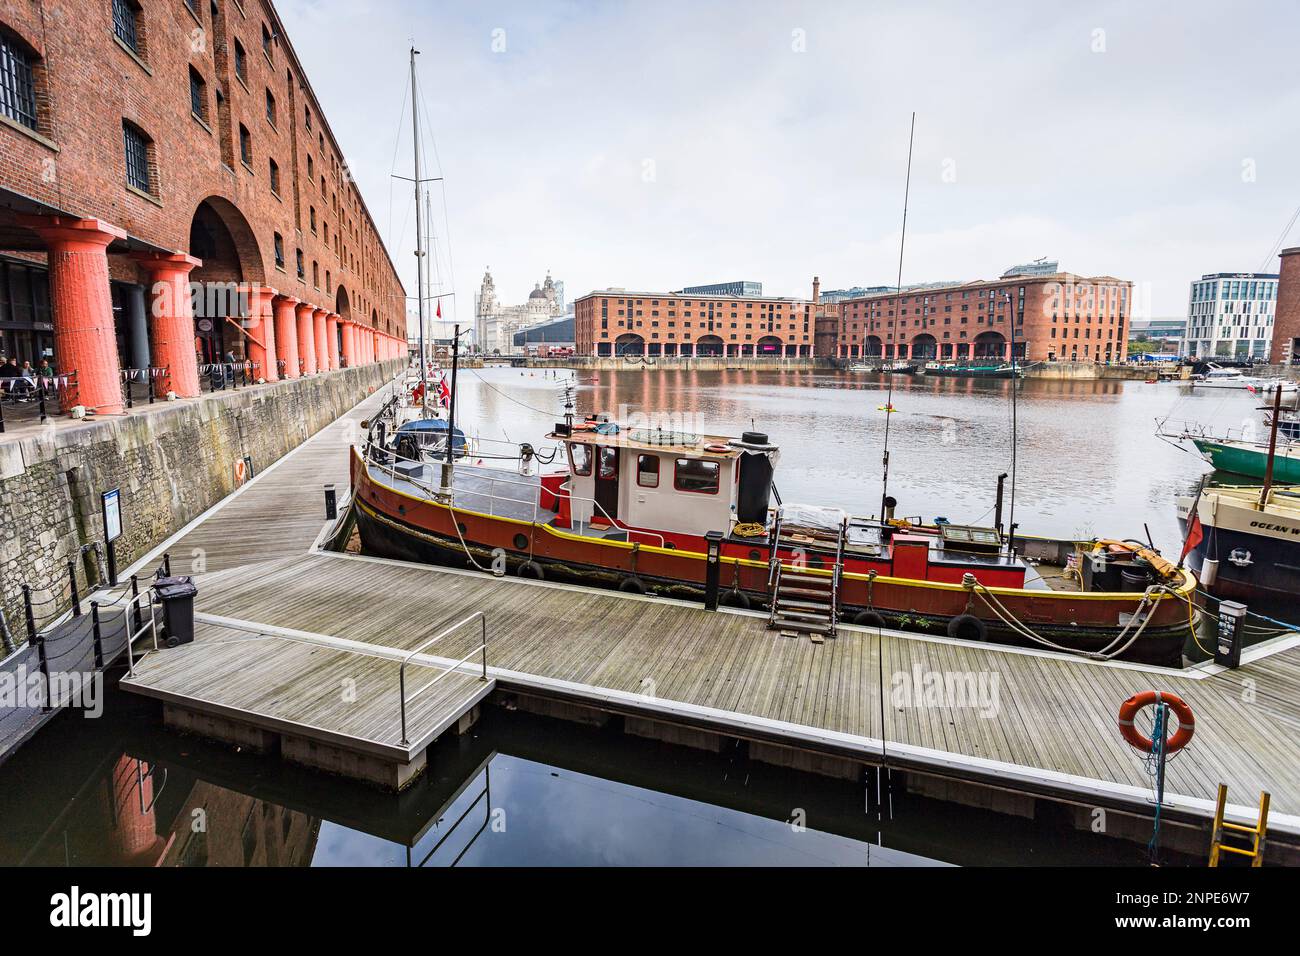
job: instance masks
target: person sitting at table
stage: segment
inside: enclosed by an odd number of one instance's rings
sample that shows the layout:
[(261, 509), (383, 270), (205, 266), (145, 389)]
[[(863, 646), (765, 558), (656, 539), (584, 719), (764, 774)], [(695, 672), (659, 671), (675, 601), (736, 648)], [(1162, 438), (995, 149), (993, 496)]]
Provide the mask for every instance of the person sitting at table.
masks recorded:
[(16, 378), (20, 376), (20, 370), (13, 360), (5, 356), (0, 356), (0, 378)]

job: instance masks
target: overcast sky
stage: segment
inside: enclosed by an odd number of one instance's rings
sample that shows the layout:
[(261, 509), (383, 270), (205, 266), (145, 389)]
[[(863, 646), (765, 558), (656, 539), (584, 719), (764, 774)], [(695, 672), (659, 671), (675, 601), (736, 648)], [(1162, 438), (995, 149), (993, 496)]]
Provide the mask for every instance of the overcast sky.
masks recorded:
[[(1137, 305), (1156, 317), (1185, 315), (1188, 281), (1206, 272), (1276, 270), (1270, 254), (1300, 201), (1300, 82), (1295, 51), (1300, 5), (1288, 2), (1051, 3), (681, 2), (383, 2), (379, 0), (279, 0), (277, 7), (407, 288), (415, 293), (411, 188), (389, 174), (412, 175), (406, 51), (412, 40), (438, 156), (435, 219), (445, 291), (456, 291), (460, 321), (469, 322), (483, 269), (490, 264), (502, 300), (520, 303), (549, 268), (571, 298), (610, 285), (657, 291), (739, 278), (761, 281), (768, 295), (807, 295), (815, 273), (825, 289), (895, 282), (910, 112), (918, 113), (903, 283), (995, 277), (1012, 264), (1047, 255), (1073, 273), (1116, 275), (1138, 283)], [(1286, 243), (1300, 244), (1300, 225)]]

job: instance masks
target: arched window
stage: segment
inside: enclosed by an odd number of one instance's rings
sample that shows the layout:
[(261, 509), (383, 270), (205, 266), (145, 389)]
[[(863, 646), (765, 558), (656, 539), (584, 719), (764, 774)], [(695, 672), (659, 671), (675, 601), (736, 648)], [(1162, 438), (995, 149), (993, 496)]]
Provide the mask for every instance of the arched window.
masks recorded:
[(134, 53), (140, 56), (144, 55), (143, 31), (139, 20), (140, 7), (134, 0), (112, 0), (113, 27), (115, 37)]
[(152, 195), (154, 191), (151, 170), (150, 154), (152, 143), (145, 133), (138, 127), (124, 119), (123, 125), (126, 177), (128, 185), (135, 189)]
[(206, 91), (206, 85), (201, 75), (192, 65), (189, 69), (190, 93), (190, 102), (192, 113), (204, 122), (208, 122), (208, 101)]
[(38, 131), (38, 119), (36, 89), (36, 66), (39, 60), (20, 40), (0, 29), (0, 113), (33, 131)]

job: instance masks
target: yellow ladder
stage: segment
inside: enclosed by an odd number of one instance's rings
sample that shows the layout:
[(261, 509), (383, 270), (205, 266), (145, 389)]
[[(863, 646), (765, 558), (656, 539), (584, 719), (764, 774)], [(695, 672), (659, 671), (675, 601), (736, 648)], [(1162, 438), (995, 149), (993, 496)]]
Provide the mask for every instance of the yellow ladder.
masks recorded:
[[(1260, 797), (1258, 821), (1255, 826), (1246, 826), (1224, 821), (1224, 814), (1228, 790), (1227, 785), (1221, 783), (1218, 788), (1217, 802), (1210, 850), (1209, 867), (1218, 867), (1221, 851), (1251, 857), (1251, 867), (1258, 867), (1262, 865), (1270, 797), (1269, 792), (1262, 792)], [(1236, 847), (1222, 843), (1225, 830), (1252, 836), (1253, 843), (1250, 849)]]

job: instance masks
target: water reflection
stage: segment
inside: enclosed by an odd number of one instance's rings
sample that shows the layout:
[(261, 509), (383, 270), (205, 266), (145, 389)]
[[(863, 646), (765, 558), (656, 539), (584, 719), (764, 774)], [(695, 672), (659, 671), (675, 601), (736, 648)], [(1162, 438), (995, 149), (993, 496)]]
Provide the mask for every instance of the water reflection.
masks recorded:
[[(884, 419), (890, 381), (871, 374), (808, 370), (640, 371), (561, 372), (558, 378), (539, 370), (492, 368), (462, 374), (457, 416), (468, 431), (490, 438), (537, 442), (558, 418), (557, 382), (576, 380), (578, 413), (662, 415), (704, 431), (734, 435), (753, 426), (783, 448), (776, 481), (784, 500), (837, 505), (864, 515), (879, 509)], [(1176, 551), (1181, 541), (1174, 508), (1175, 495), (1188, 491), (1209, 467), (1188, 448), (1180, 449), (1155, 437), (1157, 419), (1193, 421), (1223, 431), (1261, 420), (1250, 393), (1131, 381), (1055, 381), (1030, 379), (1020, 383), (1017, 520), (1025, 534), (1144, 537), (1146, 524), (1159, 548)], [(956, 522), (990, 521), (997, 473), (1010, 470), (1010, 380), (894, 376), (892, 382), (890, 492), (899, 499), (900, 514), (947, 517)]]
[(749, 761), (742, 745), (708, 753), (623, 735), (617, 728), (597, 729), (489, 707), (473, 733), (441, 742), (431, 757), (431, 769), (404, 793), (394, 794), (165, 731), (149, 703), (113, 692), (104, 718), (92, 722), (66, 713), (0, 769), (7, 810), (0, 827), (0, 864), (147, 866), (838, 865), (1141, 863), (1142, 848), (1065, 828), (1048, 807), (1031, 819), (945, 803), (909, 792), (892, 774), (877, 779), (836, 780)]

